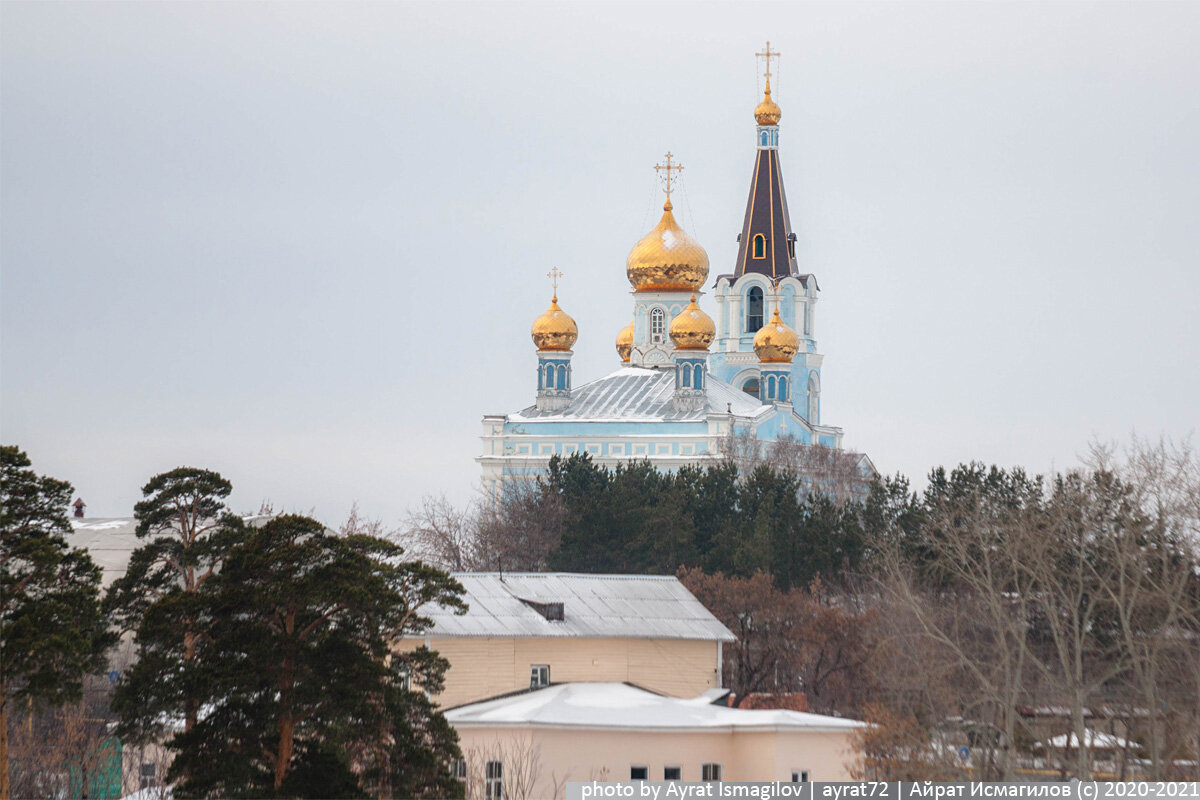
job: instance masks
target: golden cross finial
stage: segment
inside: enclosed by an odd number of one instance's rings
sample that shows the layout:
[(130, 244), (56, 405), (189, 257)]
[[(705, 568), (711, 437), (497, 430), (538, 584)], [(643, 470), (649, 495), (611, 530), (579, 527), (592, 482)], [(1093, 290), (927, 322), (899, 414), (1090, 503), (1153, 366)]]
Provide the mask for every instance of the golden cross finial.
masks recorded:
[(554, 297), (553, 301), (557, 303), (557, 289), (559, 278), (563, 277), (563, 273), (555, 266), (546, 274), (551, 280), (554, 291), (553, 295)]
[(672, 182), (677, 179), (671, 173), (683, 171), (683, 166), (672, 162), (673, 154), (669, 152), (665, 156), (666, 164), (657, 164), (654, 168), (664, 182), (666, 195), (669, 198), (672, 191)]
[(769, 39), (766, 43), (765, 51), (763, 52), (755, 53), (756, 57), (760, 57), (766, 59), (766, 67), (765, 76), (768, 86), (771, 75), (771, 58), (778, 58), (781, 54), (777, 51), (771, 51)]

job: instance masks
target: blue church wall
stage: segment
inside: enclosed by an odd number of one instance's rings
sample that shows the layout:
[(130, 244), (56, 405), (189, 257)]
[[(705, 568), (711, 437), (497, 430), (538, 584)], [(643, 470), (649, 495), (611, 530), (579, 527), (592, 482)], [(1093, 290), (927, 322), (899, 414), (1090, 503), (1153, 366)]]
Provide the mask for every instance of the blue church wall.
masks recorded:
[(766, 441), (774, 441), (784, 437), (789, 436), (805, 444), (812, 444), (812, 434), (805, 425), (791, 414), (780, 413), (758, 425), (756, 432), (758, 439)]
[(502, 432), (506, 435), (552, 436), (562, 438), (585, 438), (624, 436), (670, 436), (685, 435), (708, 436), (708, 421), (697, 421), (679, 422), (661, 421), (640, 423), (616, 421), (608, 422), (579, 422), (561, 421), (506, 423)]

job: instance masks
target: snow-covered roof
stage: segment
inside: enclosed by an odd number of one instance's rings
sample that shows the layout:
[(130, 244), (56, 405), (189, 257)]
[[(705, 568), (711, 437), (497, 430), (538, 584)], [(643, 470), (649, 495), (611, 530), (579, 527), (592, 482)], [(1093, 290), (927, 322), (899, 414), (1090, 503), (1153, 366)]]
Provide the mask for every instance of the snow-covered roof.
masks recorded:
[[(102, 585), (106, 587), (125, 574), (132, 553), (143, 543), (136, 535), (137, 519), (133, 517), (117, 518), (71, 517), (73, 531), (64, 538), (71, 547), (86, 549), (93, 560), (102, 569)], [(263, 524), (271, 515), (244, 515), (243, 520), (250, 525), (257, 526)]]
[(125, 573), (132, 552), (141, 544), (136, 535), (137, 520), (133, 517), (123, 518), (71, 518), (73, 532), (65, 537), (71, 547), (86, 549), (93, 560), (102, 569), (102, 583), (106, 587)]
[(688, 731), (729, 732), (736, 730), (781, 730), (799, 732), (850, 732), (866, 724), (855, 720), (784, 710), (748, 710), (715, 705), (706, 697), (683, 699), (662, 696), (628, 684), (599, 682), (578, 682), (561, 684), (469, 704), (445, 711), (445, 718), (456, 727), (499, 727), (624, 729), (684, 732)]
[[(1088, 749), (1124, 749), (1130, 747), (1136, 750), (1139, 746), (1115, 735), (1090, 729), (1086, 729), (1085, 737)], [(1073, 749), (1077, 747), (1078, 739), (1073, 732), (1056, 736), (1047, 741), (1051, 747), (1060, 749), (1064, 748)]]
[(534, 405), (508, 417), (511, 422), (529, 422), (563, 419), (577, 421), (704, 421), (709, 413), (732, 413), (738, 416), (752, 418), (769, 412), (772, 407), (709, 374), (705, 382), (706, 403), (695, 409), (680, 410), (675, 408), (672, 399), (675, 393), (675, 370), (624, 367), (606, 376), (573, 389), (571, 403), (563, 409), (541, 412)]
[[(569, 574), (564, 573), (452, 573), (465, 589), (468, 612), (461, 616), (436, 605), (422, 610), (434, 621), (434, 628), (425, 635), (433, 637), (547, 637), (684, 639), (732, 642), (736, 637), (673, 576)], [(562, 620), (548, 619), (539, 606), (562, 603)]]

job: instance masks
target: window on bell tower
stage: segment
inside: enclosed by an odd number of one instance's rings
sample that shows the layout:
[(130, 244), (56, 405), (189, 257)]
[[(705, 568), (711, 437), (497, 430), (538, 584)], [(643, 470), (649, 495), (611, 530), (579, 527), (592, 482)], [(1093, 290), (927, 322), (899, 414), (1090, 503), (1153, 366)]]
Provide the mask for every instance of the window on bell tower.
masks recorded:
[(650, 317), (651, 339), (652, 343), (660, 343), (664, 341), (665, 323), (665, 312), (660, 308), (653, 308)]
[(752, 249), (753, 259), (762, 259), (766, 258), (766, 239), (764, 235), (760, 233), (755, 235), (753, 239)]
[(747, 293), (746, 333), (753, 333), (761, 329), (764, 323), (764, 299), (762, 287), (752, 286)]

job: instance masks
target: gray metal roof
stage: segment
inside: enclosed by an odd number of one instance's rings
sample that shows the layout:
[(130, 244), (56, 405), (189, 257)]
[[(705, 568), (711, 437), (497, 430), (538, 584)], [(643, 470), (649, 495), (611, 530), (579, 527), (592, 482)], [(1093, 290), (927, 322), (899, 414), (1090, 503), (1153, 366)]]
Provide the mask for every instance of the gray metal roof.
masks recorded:
[[(732, 642), (736, 638), (674, 576), (604, 575), (557, 573), (452, 573), (467, 591), (464, 600), (470, 608), (462, 617), (436, 605), (421, 610), (435, 622), (427, 637), (494, 637), (509, 638), (548, 637), (684, 639)], [(564, 620), (550, 621), (523, 600), (539, 603), (564, 603)]]
[(613, 420), (628, 421), (646, 420), (704, 421), (709, 413), (731, 413), (745, 417), (754, 417), (769, 411), (769, 406), (709, 374), (705, 382), (707, 403), (697, 409), (677, 410), (672, 402), (675, 380), (675, 370), (625, 367), (609, 375), (573, 389), (571, 403), (563, 409), (552, 411), (540, 411), (533, 405), (509, 417), (510, 421), (534, 421), (556, 419), (599, 421)]

